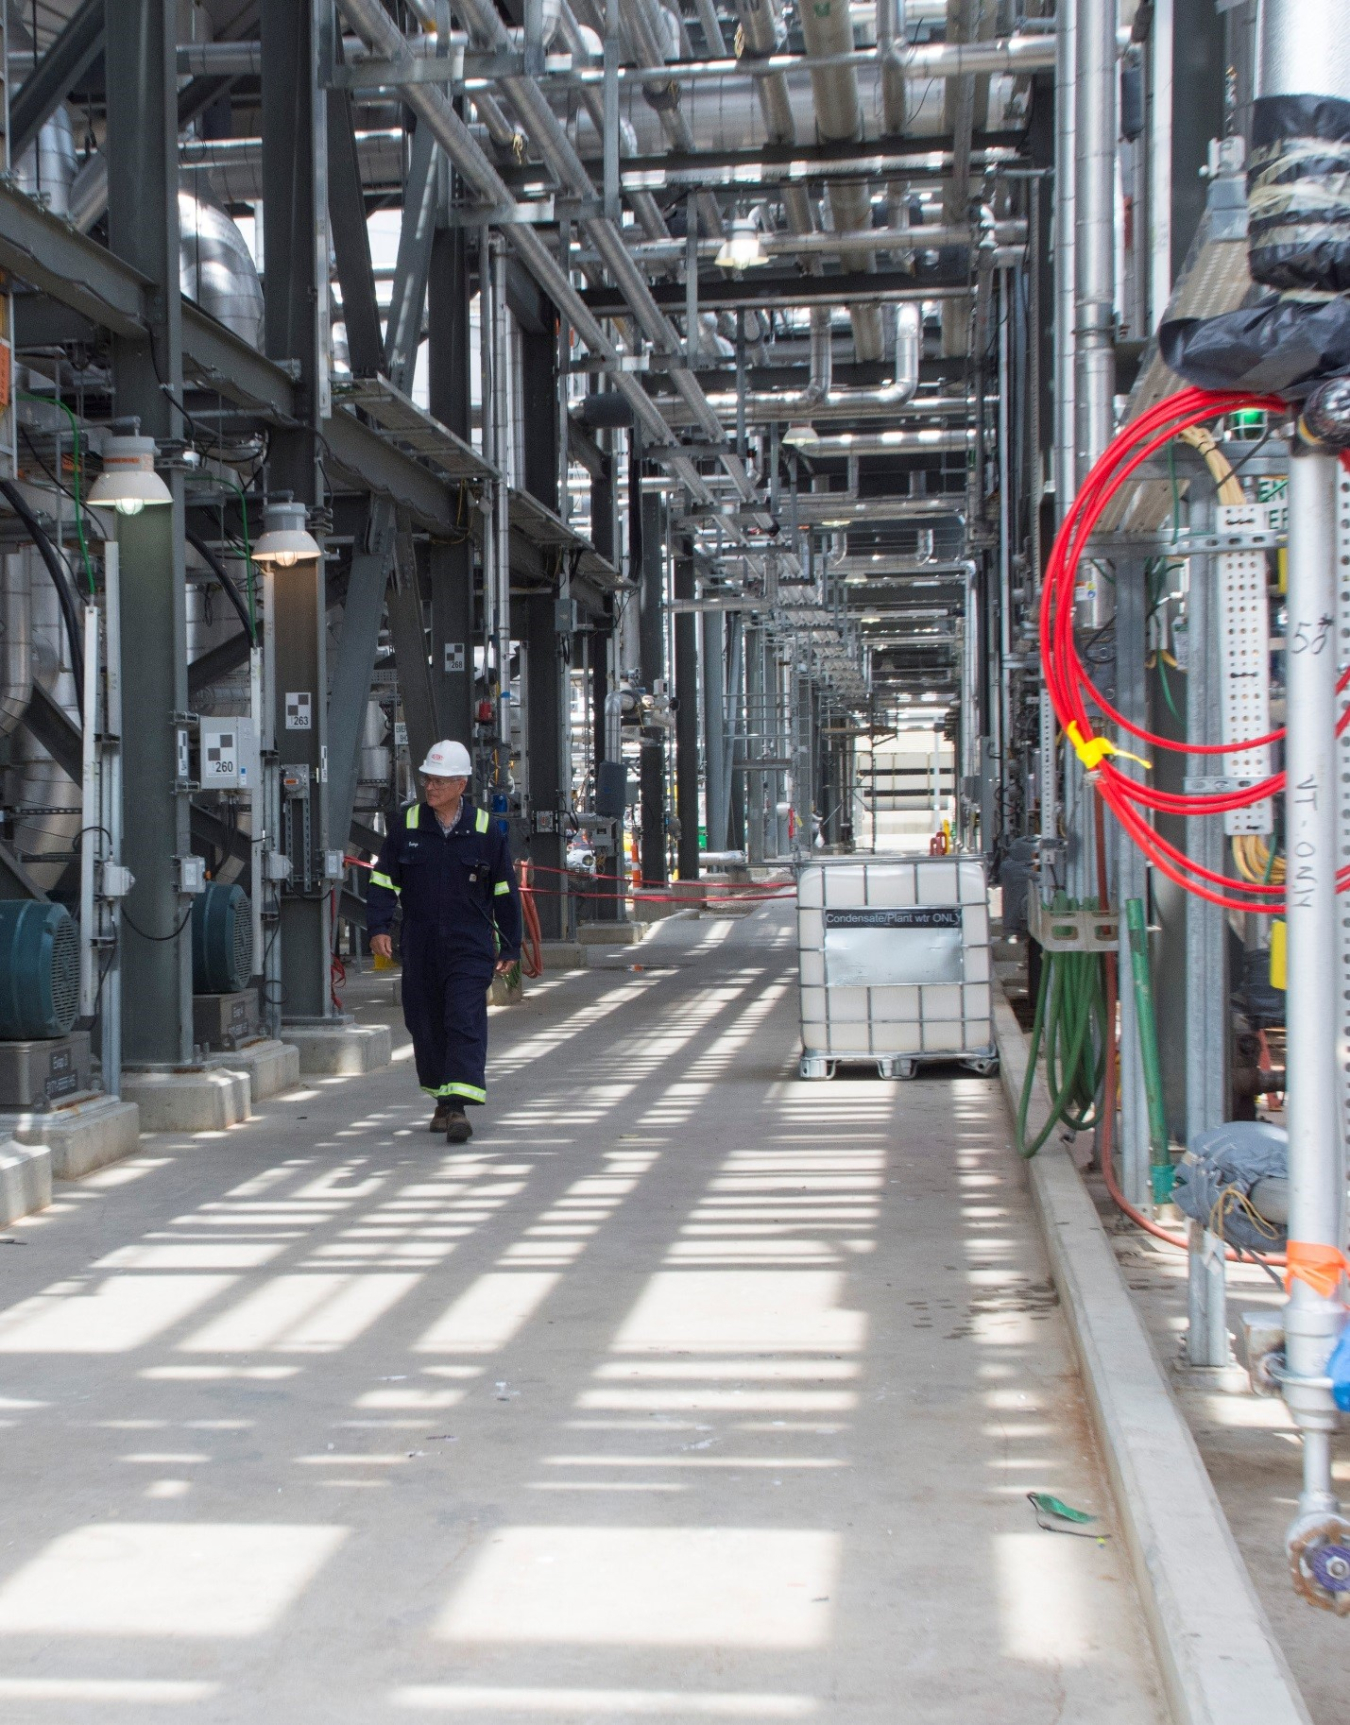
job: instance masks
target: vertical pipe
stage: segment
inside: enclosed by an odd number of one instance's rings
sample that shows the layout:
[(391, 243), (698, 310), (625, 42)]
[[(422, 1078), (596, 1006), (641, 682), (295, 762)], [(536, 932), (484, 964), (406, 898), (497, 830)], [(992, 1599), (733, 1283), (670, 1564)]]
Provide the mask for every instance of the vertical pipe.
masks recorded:
[[(1188, 1145), (1202, 1132), (1223, 1122), (1227, 1114), (1228, 991), (1226, 984), (1226, 912), (1193, 896), (1186, 905), (1186, 1124)], [(1187, 735), (1194, 744), (1220, 742), (1219, 620), (1213, 604), (1214, 570), (1212, 558), (1191, 558), (1188, 603)], [(1225, 1255), (1222, 1240), (1194, 1221), (1189, 1227), (1187, 1360), (1191, 1366), (1222, 1366), (1228, 1361), (1225, 1289)], [(1225, 845), (1220, 822), (1190, 822), (1187, 850), (1203, 866), (1222, 873)], [(1191, 530), (1201, 534), (1214, 531), (1213, 489), (1202, 476), (1192, 483)], [(1190, 756), (1190, 770), (1202, 775), (1209, 770), (1212, 757)]]
[[(1075, 334), (1076, 487), (1109, 443), (1113, 432), (1114, 360), (1114, 314), (1116, 91), (1115, 6), (1100, 0), (1077, 0), (1076, 49), (1077, 70), (1075, 212)], [(1103, 593), (1099, 591), (1092, 621), (1099, 626), (1110, 613)]]
[[(1336, 598), (1336, 461), (1326, 455), (1296, 455), (1289, 464), (1288, 653), (1285, 816), (1287, 864), (1287, 1056), (1286, 1111), (1289, 1145), (1289, 1237), (1291, 1258), (1297, 1245), (1345, 1250), (1345, 1165), (1340, 1135), (1336, 1044), (1337, 1004), (1336, 805), (1334, 716), (1337, 655), (1332, 624)], [(1338, 1288), (1326, 1298), (1302, 1279), (1293, 1280), (1285, 1316), (1288, 1370), (1286, 1398), (1305, 1439), (1302, 1516), (1336, 1511), (1327, 1435), (1339, 1422), (1327, 1391), (1302, 1389), (1296, 1380), (1324, 1377), (1328, 1354), (1345, 1318)]]
[(492, 300), (495, 460), (498, 472), (495, 488), (495, 559), (493, 599), (494, 656), (498, 677), (498, 735), (500, 744), (496, 784), (505, 784), (509, 765), (510, 729), (509, 712), (511, 639), (510, 580), (510, 470), (514, 431), (507, 353), (510, 326), (508, 318), (504, 243), (499, 233), (493, 233), (490, 245)]
[(1149, 42), (1148, 206), (1147, 215), (1150, 244), (1148, 276), (1147, 334), (1157, 330), (1172, 291), (1172, 133), (1174, 57), (1174, 0), (1155, 0), (1153, 22)]
[(1054, 249), (1054, 307), (1055, 487), (1059, 520), (1063, 520), (1076, 492), (1075, 460), (1074, 346), (1076, 277), (1075, 270), (1075, 227), (1076, 0), (1058, 0), (1057, 17), (1055, 88), (1056, 114), (1053, 245)]

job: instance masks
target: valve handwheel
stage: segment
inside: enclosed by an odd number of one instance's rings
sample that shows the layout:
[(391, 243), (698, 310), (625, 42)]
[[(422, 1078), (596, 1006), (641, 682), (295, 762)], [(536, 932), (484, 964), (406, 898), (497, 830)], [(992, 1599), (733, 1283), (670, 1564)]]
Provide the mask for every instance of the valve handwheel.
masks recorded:
[(1317, 1517), (1306, 1523), (1299, 1522), (1290, 1533), (1287, 1545), (1291, 1574), (1296, 1590), (1312, 1604), (1341, 1616), (1350, 1615), (1350, 1520), (1337, 1515)]

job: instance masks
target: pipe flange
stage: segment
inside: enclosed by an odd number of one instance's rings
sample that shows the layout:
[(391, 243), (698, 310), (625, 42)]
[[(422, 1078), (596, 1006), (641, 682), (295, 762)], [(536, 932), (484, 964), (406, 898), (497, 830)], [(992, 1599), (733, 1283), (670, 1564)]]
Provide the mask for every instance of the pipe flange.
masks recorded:
[(1350, 1616), (1350, 1520), (1336, 1514), (1297, 1521), (1286, 1540), (1291, 1576), (1297, 1592), (1311, 1604), (1340, 1616)]

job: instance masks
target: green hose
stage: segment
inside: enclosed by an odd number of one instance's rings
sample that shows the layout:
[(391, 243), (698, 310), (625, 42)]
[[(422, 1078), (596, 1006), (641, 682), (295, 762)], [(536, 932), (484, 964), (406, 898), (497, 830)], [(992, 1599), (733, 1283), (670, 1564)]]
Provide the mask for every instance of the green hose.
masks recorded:
[[(1036, 1154), (1060, 1123), (1076, 1133), (1095, 1124), (1095, 1106), (1104, 1078), (1107, 1025), (1101, 954), (1086, 952), (1056, 952), (1044, 951), (1027, 1066), (1017, 1113), (1017, 1138), (1020, 1155), (1027, 1158)], [(1034, 1140), (1027, 1142), (1027, 1116), (1043, 1040), (1045, 1052), (1046, 1081), (1051, 1101), (1050, 1113)], [(1079, 903), (1058, 892), (1050, 908), (1054, 911), (1096, 910), (1095, 898)]]
[(1125, 910), (1135, 1006), (1135, 1023), (1146, 1095), (1150, 1148), (1150, 1172), (1154, 1203), (1170, 1201), (1174, 1175), (1168, 1141), (1143, 900), (1132, 897), (1125, 902)]

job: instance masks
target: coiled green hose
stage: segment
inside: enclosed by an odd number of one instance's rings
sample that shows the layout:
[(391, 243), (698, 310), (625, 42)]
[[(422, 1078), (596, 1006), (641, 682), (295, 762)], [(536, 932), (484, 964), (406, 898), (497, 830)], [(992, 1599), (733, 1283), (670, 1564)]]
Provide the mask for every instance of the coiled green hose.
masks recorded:
[[(1107, 1027), (1102, 955), (1096, 952), (1044, 952), (1025, 1078), (1020, 1097), (1016, 1125), (1019, 1153), (1026, 1159), (1036, 1154), (1059, 1124), (1077, 1132), (1095, 1125), (1095, 1111), (1104, 1076)], [(1043, 1039), (1045, 1048), (1046, 1083), (1052, 1105), (1048, 1116), (1034, 1140), (1027, 1142), (1027, 1116)], [(1096, 910), (1097, 900), (1073, 901), (1061, 892), (1055, 895), (1051, 911)]]

